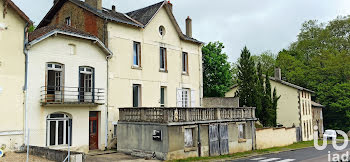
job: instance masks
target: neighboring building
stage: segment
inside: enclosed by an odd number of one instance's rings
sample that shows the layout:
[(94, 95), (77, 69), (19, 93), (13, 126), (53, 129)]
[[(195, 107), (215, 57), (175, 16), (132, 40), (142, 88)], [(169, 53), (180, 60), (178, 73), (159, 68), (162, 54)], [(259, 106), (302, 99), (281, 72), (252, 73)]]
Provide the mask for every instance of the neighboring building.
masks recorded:
[(312, 114), (313, 122), (313, 126), (317, 126), (318, 128), (318, 137), (323, 137), (324, 130), (323, 121), (323, 108), (324, 108), (326, 107), (322, 105), (313, 101), (312, 102)]
[(0, 0), (0, 50), (0, 106), (0, 122), (2, 123), (0, 129), (0, 145), (6, 147), (6, 149), (17, 150), (24, 142), (24, 132), (25, 124), (24, 119), (25, 113), (24, 109), (25, 87), (25, 55), (23, 51), (24, 47), (26, 31), (31, 24), (31, 22), (27, 16), (10, 0)]
[[(84, 2), (77, 0), (55, 0), (54, 5), (38, 26), (39, 29), (45, 26), (56, 24), (64, 24), (89, 33), (99, 38), (114, 53), (114, 57), (109, 61), (108, 82), (109, 91), (108, 98), (108, 116), (109, 122), (107, 131), (110, 141), (115, 137), (116, 127), (112, 124), (116, 124), (119, 118), (119, 107), (200, 107), (202, 100), (202, 54), (201, 52), (202, 42), (192, 38), (192, 20), (188, 17), (186, 20), (186, 35), (183, 34), (172, 12), (172, 4), (166, 1), (162, 1), (156, 4), (137, 10), (127, 13), (121, 13), (116, 11), (113, 5), (111, 10), (102, 8), (102, 0), (87, 0)], [(114, 145), (113, 141), (108, 143), (112, 144), (109, 147)]]
[(203, 156), (215, 156), (247, 151), (255, 149), (256, 142), (255, 137), (255, 123), (257, 120), (255, 117), (255, 108), (242, 107), (202, 108), (173, 108), (120, 108), (120, 119), (118, 123), (118, 143), (117, 147), (118, 151), (125, 152), (137, 156), (154, 157), (163, 160), (169, 160)]
[(72, 151), (88, 152), (89, 150), (98, 149), (104, 150), (106, 145), (106, 136), (107, 106), (106, 98), (107, 92), (107, 60), (113, 55), (98, 38), (85, 32), (66, 26), (53, 25), (55, 26), (47, 26), (36, 30), (29, 35), (29, 42), (26, 47), (28, 55), (28, 69), (27, 73), (28, 81), (28, 94), (27, 103), (28, 109), (27, 113), (28, 117), (29, 145), (36, 146), (46, 147), (54, 149), (65, 149), (70, 142)]
[[(311, 94), (315, 92), (310, 90), (293, 84), (282, 80), (281, 77), (281, 71), (278, 67), (275, 72), (275, 77), (269, 77), (270, 79), (272, 89), (276, 88), (277, 92), (277, 95), (282, 97), (278, 100), (277, 117), (277, 124), (281, 124), (285, 127), (291, 127), (295, 126), (300, 128), (301, 136), (301, 140), (308, 141), (313, 139), (312, 117), (311, 100)], [(225, 97), (234, 97), (238, 87), (236, 86), (226, 93)]]

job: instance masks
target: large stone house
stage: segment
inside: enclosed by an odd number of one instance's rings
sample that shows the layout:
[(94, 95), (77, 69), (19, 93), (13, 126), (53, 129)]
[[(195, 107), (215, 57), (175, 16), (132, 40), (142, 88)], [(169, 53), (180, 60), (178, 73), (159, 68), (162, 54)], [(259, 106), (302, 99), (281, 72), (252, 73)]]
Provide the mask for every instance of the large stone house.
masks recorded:
[(8, 149), (18, 149), (24, 142), (24, 134), (25, 122), (24, 118), (25, 114), (24, 102), (26, 85), (25, 82), (25, 54), (23, 51), (27, 29), (32, 24), (28, 17), (10, 0), (0, 0), (0, 10), (1, 14), (0, 19), (0, 122), (2, 123), (0, 129), (0, 144)]
[[(275, 77), (269, 77), (271, 84), (272, 89), (276, 88), (277, 92), (277, 95), (282, 97), (278, 100), (277, 117), (277, 124), (281, 124), (285, 127), (300, 127), (300, 139), (304, 141), (308, 141), (313, 139), (313, 123), (311, 103), (311, 94), (314, 93), (313, 91), (291, 83), (281, 80), (281, 71), (278, 67), (275, 72)], [(234, 97), (238, 87), (234, 86), (230, 91), (225, 94), (226, 97)]]
[[(102, 132), (97, 136), (107, 136), (108, 141), (98, 140), (98, 146), (102, 144), (107, 148), (115, 146), (117, 123), (119, 119), (119, 108), (126, 107), (200, 107), (202, 96), (202, 57), (201, 48), (203, 43), (197, 40), (192, 37), (192, 20), (188, 17), (186, 20), (186, 34), (183, 34), (172, 12), (172, 4), (166, 0), (147, 7), (127, 13), (121, 13), (115, 10), (115, 6), (111, 6), (111, 9), (102, 8), (102, 0), (88, 0), (84, 1), (74, 0), (55, 0), (53, 6), (38, 26), (36, 30), (54, 25), (65, 25), (87, 33), (99, 39), (113, 53), (113, 57), (108, 61), (108, 72), (106, 78), (108, 78), (106, 104), (105, 102), (106, 109), (97, 116), (99, 122), (98, 127)], [(102, 118), (107, 115), (109, 118)], [(90, 136), (87, 131), (86, 136)], [(45, 41), (51, 41), (51, 38)], [(42, 116), (46, 116), (49, 112)], [(44, 139), (41, 143), (45, 143)]]

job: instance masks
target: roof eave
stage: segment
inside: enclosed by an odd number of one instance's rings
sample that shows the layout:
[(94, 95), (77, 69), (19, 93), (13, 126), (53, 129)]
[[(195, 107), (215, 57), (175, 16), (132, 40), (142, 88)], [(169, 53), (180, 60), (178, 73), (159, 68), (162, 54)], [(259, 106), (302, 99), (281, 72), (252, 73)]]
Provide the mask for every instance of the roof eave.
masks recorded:
[(100, 40), (94, 37), (81, 35), (79, 34), (68, 32), (57, 29), (56, 29), (52, 31), (51, 31), (44, 35), (29, 42), (28, 41), (27, 47), (29, 48), (40, 42), (53, 35), (60, 34), (75, 37), (97, 42), (99, 47), (103, 49), (106, 55), (107, 54), (108, 56), (112, 56), (113, 54)]

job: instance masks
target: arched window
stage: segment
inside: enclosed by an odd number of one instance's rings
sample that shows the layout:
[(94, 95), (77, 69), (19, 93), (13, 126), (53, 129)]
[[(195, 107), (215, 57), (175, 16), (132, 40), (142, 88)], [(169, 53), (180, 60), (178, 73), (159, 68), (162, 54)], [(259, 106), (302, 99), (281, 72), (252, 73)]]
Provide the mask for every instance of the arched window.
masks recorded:
[[(54, 113), (47, 116), (47, 145), (50, 146), (64, 145), (68, 145), (68, 143), (72, 144), (71, 140), (72, 138), (72, 119), (67, 114), (61, 113)], [(69, 133), (70, 131), (70, 135)]]

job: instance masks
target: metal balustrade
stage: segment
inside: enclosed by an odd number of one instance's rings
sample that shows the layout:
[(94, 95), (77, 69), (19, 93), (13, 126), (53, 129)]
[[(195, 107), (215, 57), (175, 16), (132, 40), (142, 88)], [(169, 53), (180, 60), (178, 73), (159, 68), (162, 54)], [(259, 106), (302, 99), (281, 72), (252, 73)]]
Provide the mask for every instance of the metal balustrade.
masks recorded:
[(44, 105), (49, 105), (70, 104), (82, 104), (95, 105), (104, 104), (104, 100), (105, 93), (104, 89), (100, 88), (91, 88), (75, 87), (53, 86), (45, 86), (41, 87), (41, 104)]

